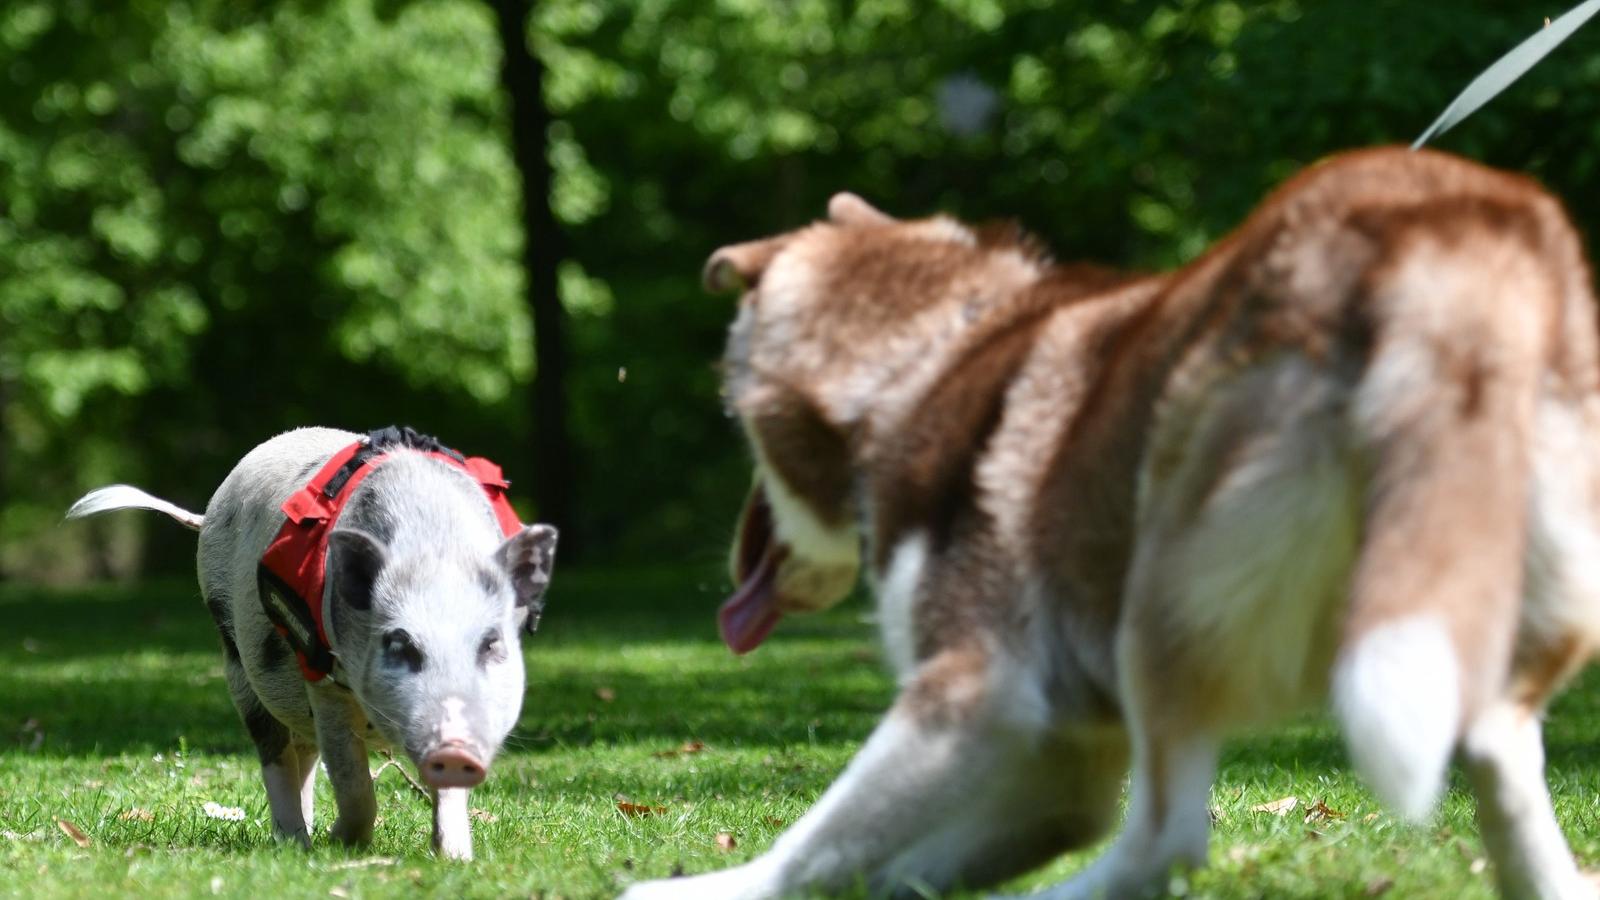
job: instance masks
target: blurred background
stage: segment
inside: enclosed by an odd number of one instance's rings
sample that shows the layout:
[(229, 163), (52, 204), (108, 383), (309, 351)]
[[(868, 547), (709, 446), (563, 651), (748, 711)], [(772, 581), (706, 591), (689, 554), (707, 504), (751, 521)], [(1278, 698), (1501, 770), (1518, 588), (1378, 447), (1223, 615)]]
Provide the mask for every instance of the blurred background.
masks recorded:
[[(244, 451), (284, 428), (321, 423), (360, 431), (403, 422), (506, 467), (521, 512), (562, 526), (564, 556), (594, 564), (718, 561), (747, 477), (738, 432), (720, 411), (715, 366), (732, 301), (701, 294), (697, 270), (714, 246), (796, 226), (820, 215), (832, 191), (853, 189), (894, 213), (1017, 217), (1066, 257), (1158, 268), (1190, 259), (1292, 170), (1343, 147), (1411, 140), (1480, 69), (1570, 3), (1262, 2), (1258, 3), (1001, 0), (0, 0), (0, 579), (66, 581), (191, 571), (194, 538), (159, 517), (127, 515), (61, 528), (61, 511), (86, 488), (128, 480), (197, 510)], [(1592, 26), (1438, 146), (1538, 176), (1566, 200), (1590, 235), (1600, 230), (1600, 25)]]

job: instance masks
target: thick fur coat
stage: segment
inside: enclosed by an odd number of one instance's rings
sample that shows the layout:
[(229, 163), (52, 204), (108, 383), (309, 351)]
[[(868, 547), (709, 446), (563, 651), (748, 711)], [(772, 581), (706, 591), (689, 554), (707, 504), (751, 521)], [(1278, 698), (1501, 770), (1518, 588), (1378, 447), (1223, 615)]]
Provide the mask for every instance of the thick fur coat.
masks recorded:
[(868, 884), (879, 891), (995, 883), (1109, 831), (1131, 768), (1129, 812), (1119, 840), (1081, 875), (1046, 892), (1051, 898), (1126, 897), (1160, 884), (1172, 865), (1204, 863), (1218, 744), (1231, 731), (1329, 701), (1359, 770), (1390, 808), (1415, 819), (1431, 811), (1453, 756), (1465, 767), (1502, 892), (1512, 896), (1590, 897), (1554, 818), (1545, 784), (1539, 718), (1550, 696), (1589, 656), (1600, 634), (1600, 360), (1590, 275), (1577, 234), (1557, 201), (1531, 181), (1437, 153), (1379, 149), (1339, 156), (1310, 168), (1277, 191), (1237, 230), (1181, 271), (1147, 277), (1052, 263), (1011, 229), (977, 229), (946, 218), (898, 222), (848, 194), (834, 198), (827, 222), (716, 252), (705, 273), (713, 289), (743, 288), (727, 351), (726, 396), (754, 448), (757, 476), (733, 553), (738, 592), (721, 614), (725, 639), (749, 651), (787, 614), (827, 607), (847, 594), (864, 559), (901, 694), (877, 730), (819, 803), (756, 861), (713, 875), (636, 885), (627, 897), (770, 897)]

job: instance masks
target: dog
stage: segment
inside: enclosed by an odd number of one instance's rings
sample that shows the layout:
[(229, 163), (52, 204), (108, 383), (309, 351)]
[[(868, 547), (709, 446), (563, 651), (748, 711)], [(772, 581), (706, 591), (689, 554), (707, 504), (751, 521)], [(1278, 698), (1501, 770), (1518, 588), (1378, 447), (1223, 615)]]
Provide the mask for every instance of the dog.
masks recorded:
[(1230, 732), (1329, 701), (1357, 769), (1385, 805), (1412, 821), (1429, 815), (1453, 755), (1466, 770), (1501, 893), (1517, 897), (1593, 897), (1557, 826), (1544, 780), (1540, 715), (1553, 693), (1588, 660), (1600, 635), (1600, 356), (1589, 264), (1561, 204), (1532, 181), (1440, 153), (1381, 148), (1343, 154), (1311, 167), (1277, 190), (1233, 233), (1177, 272), (1140, 276), (1054, 263), (1012, 227), (972, 227), (945, 217), (899, 222), (848, 193), (833, 197), (825, 222), (714, 252), (704, 272), (710, 290), (743, 290), (726, 349), (725, 397), (753, 449), (756, 479), (739, 521), (731, 565), (738, 589), (719, 614), (724, 638), (737, 653), (754, 649), (784, 615), (827, 608), (851, 591), (864, 556), (899, 694), (883, 721), (817, 804), (756, 860), (718, 873), (635, 885), (626, 900), (780, 897), (867, 885), (875, 894), (992, 885), (1111, 830), (1131, 768), (1128, 814), (1119, 838), (1081, 874), (1040, 894), (1053, 899), (1132, 896), (1162, 885), (1173, 867), (1204, 865), (1219, 742)]

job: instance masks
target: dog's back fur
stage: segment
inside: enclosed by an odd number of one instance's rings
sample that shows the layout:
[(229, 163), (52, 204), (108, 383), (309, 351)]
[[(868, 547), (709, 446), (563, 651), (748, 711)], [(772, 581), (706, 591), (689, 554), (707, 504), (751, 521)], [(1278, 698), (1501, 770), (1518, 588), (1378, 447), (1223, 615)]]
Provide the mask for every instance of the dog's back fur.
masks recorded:
[[(772, 507), (780, 606), (797, 612), (836, 601), (854, 529), (864, 534), (886, 642), (905, 689), (888, 720), (817, 808), (754, 864), (680, 887), (697, 895), (767, 896), (866, 877), (876, 884), (987, 882), (1089, 841), (1111, 822), (1124, 753), (1133, 753), (1133, 789), (1124, 837), (1057, 897), (1120, 896), (1153, 884), (1173, 862), (1203, 863), (1216, 744), (1228, 732), (1330, 698), (1358, 767), (1386, 803), (1413, 819), (1430, 811), (1453, 752), (1467, 767), (1503, 890), (1519, 896), (1572, 896), (1586, 891), (1556, 826), (1543, 785), (1538, 717), (1551, 693), (1588, 657), (1600, 633), (1600, 489), (1593, 459), (1600, 428), (1600, 367), (1590, 277), (1578, 237), (1558, 203), (1531, 181), (1440, 154), (1381, 149), (1344, 155), (1309, 169), (1276, 192), (1236, 231), (1182, 271), (1146, 278), (1050, 264), (1030, 241), (941, 219), (899, 223), (847, 195), (835, 199), (832, 221), (717, 253), (707, 281), (748, 286), (728, 347), (728, 395), (757, 452), (759, 485), (752, 502)], [(1036, 812), (1049, 792), (1060, 791), (1059, 814)]]

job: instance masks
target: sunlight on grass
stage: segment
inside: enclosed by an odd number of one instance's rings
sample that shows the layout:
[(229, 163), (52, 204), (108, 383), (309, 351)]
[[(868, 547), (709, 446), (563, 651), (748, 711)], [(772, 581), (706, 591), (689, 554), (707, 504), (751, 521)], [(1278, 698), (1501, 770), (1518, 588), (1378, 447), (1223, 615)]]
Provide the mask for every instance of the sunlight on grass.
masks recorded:
[[(174, 583), (54, 592), (8, 587), (0, 591), (0, 613), (9, 624), (0, 653), (0, 894), (26, 897), (260, 895), (377, 897), (425, 892), (451, 896), (609, 897), (635, 879), (709, 870), (749, 859), (801, 815), (842, 768), (893, 696), (861, 604), (788, 624), (768, 646), (745, 658), (731, 657), (714, 636), (715, 572), (645, 572), (636, 576), (563, 574), (541, 632), (524, 645), (530, 680), (521, 722), (486, 784), (472, 795), (477, 861), (465, 867), (435, 861), (427, 851), (427, 805), (392, 771), (378, 780), (380, 818), (372, 847), (348, 852), (320, 838), (311, 854), (275, 846), (253, 751), (226, 697), (216, 639), (192, 585)], [(1231, 743), (1212, 800), (1216, 829), (1210, 869), (1172, 879), (1173, 893), (1221, 897), (1491, 896), (1469, 801), (1458, 782), (1429, 826), (1405, 827), (1380, 810), (1347, 770), (1342, 751), (1324, 720), (1310, 719)], [(1600, 685), (1591, 678), (1560, 701), (1549, 725), (1551, 775), (1562, 819), (1582, 860), (1600, 856), (1595, 766)], [(1026, 891), (1065, 877), (1091, 857), (1072, 854), (1008, 887)], [(207, 802), (244, 810), (241, 822), (206, 816)], [(332, 803), (324, 778), (319, 785), (319, 826), (326, 828)], [(1291, 796), (1297, 806), (1283, 816), (1251, 809)], [(646, 815), (623, 815), (619, 801), (645, 807)], [(81, 831), (86, 847), (66, 832), (62, 819)]]

